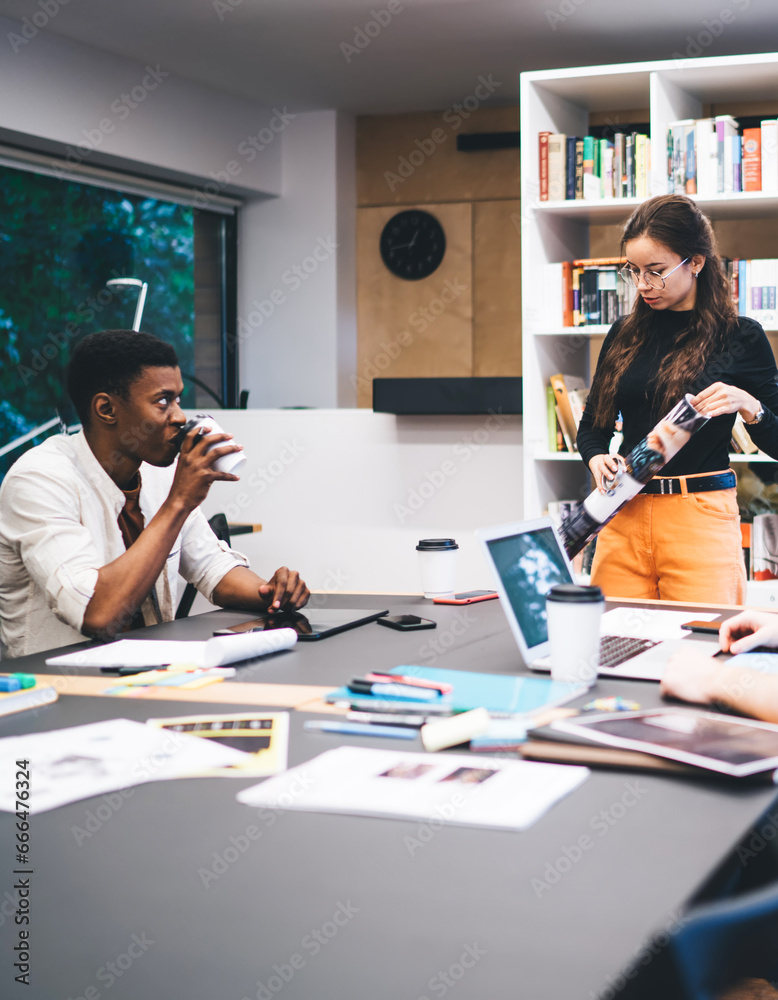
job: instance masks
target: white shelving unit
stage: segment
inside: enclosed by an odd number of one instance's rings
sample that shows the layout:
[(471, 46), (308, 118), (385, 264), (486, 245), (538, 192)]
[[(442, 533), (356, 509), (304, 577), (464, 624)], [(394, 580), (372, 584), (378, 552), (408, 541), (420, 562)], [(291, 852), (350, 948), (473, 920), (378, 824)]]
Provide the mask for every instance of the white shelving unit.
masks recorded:
[[(621, 121), (636, 120), (629, 113), (649, 109), (652, 156), (651, 194), (666, 193), (666, 129), (670, 122), (685, 118), (701, 118), (710, 104), (764, 101), (778, 92), (778, 54), (678, 60), (525, 73), (521, 75), (521, 184), (523, 339), (524, 518), (533, 518), (545, 512), (549, 500), (583, 498), (589, 491), (589, 476), (579, 456), (547, 452), (546, 386), (550, 375), (558, 371), (590, 379), (590, 338), (607, 332), (606, 326), (548, 329), (542, 328), (543, 265), (589, 256), (589, 227), (626, 221), (639, 199), (540, 202), (537, 134), (542, 130), (581, 136), (589, 134), (589, 115), (595, 112), (618, 112)], [(713, 219), (778, 219), (778, 196), (751, 192), (698, 199), (703, 211)], [(767, 461), (767, 457), (732, 455), (731, 461)]]

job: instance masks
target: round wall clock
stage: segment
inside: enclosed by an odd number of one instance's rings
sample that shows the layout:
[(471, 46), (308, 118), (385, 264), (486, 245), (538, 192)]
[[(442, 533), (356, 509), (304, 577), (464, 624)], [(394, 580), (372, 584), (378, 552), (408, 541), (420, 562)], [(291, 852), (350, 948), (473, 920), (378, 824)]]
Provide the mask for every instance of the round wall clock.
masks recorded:
[(443, 259), (446, 248), (445, 234), (439, 220), (424, 210), (413, 209), (399, 212), (386, 223), (381, 234), (379, 246), (382, 260), (391, 273), (399, 278), (407, 280), (419, 280), (430, 276), (439, 266)]

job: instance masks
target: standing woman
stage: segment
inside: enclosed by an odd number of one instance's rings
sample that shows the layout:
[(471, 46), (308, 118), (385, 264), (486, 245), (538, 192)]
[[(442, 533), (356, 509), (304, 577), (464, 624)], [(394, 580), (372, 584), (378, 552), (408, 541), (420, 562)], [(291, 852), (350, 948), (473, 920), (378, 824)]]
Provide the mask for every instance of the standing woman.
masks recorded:
[(619, 450), (625, 457), (686, 392), (693, 393), (692, 405), (711, 418), (649, 484), (598, 535), (591, 579), (609, 596), (741, 605), (745, 597), (745, 575), (734, 474), (728, 467), (729, 442), (736, 413), (740, 413), (755, 444), (778, 459), (778, 372), (770, 345), (759, 323), (736, 314), (711, 225), (692, 200), (680, 195), (662, 195), (643, 202), (626, 223), (622, 244), (622, 279), (635, 285), (638, 293), (632, 312), (613, 324), (604, 342), (576, 442), (600, 492), (604, 492), (603, 479), (616, 473), (619, 460), (607, 452), (619, 411), (623, 418), (623, 441)]

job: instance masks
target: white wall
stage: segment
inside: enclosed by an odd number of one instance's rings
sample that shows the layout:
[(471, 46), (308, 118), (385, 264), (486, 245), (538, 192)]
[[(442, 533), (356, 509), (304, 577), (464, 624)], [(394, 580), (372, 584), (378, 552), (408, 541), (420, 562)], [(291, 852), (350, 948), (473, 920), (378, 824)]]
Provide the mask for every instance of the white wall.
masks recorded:
[[(473, 536), (474, 529), (521, 518), (521, 418), (515, 416), (397, 417), (361, 409), (304, 411), (235, 411), (219, 413), (221, 422), (245, 448), (248, 460), (239, 484), (215, 484), (202, 508), (207, 516), (223, 510), (230, 521), (262, 523), (262, 533), (235, 537), (233, 546), (247, 554), (259, 575), (268, 575), (284, 564), (297, 569), (313, 589), (420, 592), (416, 544), (423, 537), (454, 537), (461, 547), (456, 587), (462, 590), (490, 587), (493, 582)], [(195, 610), (202, 610), (208, 605), (199, 597)]]
[(238, 151), (242, 142), (271, 124), (279, 128), (276, 112), (175, 77), (154, 61), (139, 63), (40, 31), (27, 40), (23, 36), (21, 23), (0, 17), (0, 34), (5, 48), (0, 63), (0, 136), (23, 141), (26, 136), (31, 146), (69, 150), (73, 161), (96, 165), (105, 160), (147, 174), (220, 184), (219, 173), (231, 180), (226, 168), (232, 161), (240, 170), (232, 175), (232, 188), (254, 193), (279, 194), (282, 187), (281, 143), (272, 139), (263, 150)]
[(354, 121), (331, 110), (298, 114), (283, 133), (283, 197), (245, 205), (240, 218), (238, 328), (241, 388), (249, 389), (252, 407), (306, 406), (325, 407), (355, 405), (355, 388), (350, 377), (356, 370), (355, 187)]

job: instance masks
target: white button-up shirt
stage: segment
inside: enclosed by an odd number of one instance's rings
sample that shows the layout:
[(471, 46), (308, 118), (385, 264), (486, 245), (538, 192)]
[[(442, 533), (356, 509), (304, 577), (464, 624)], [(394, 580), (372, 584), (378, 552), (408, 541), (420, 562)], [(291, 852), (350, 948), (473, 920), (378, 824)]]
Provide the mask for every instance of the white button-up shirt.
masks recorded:
[[(95, 458), (82, 431), (73, 436), (55, 435), (22, 456), (9, 471), (0, 488), (0, 637), (12, 657), (85, 640), (81, 630), (86, 607), (94, 594), (99, 569), (122, 555), (126, 551), (117, 519), (127, 499)], [(154, 594), (144, 601), (142, 609), (146, 624), (174, 619), (178, 572), (209, 600), (221, 579), (234, 567), (249, 565), (245, 557), (217, 539), (198, 507), (189, 515), (154, 586)], [(147, 525), (168, 496), (176, 467), (160, 468), (143, 463), (140, 470), (142, 483), (139, 504)]]

